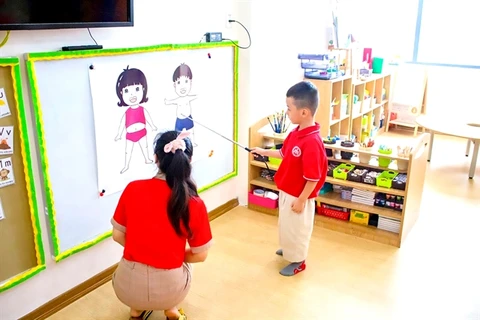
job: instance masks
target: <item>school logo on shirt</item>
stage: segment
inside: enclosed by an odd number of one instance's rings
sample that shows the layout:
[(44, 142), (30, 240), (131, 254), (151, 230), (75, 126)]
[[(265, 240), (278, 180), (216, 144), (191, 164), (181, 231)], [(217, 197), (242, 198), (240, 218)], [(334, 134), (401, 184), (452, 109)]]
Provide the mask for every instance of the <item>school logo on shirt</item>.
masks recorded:
[(301, 155), (301, 150), (298, 146), (294, 146), (296, 147), (293, 147), (292, 151), (292, 155), (295, 157), (300, 157)]

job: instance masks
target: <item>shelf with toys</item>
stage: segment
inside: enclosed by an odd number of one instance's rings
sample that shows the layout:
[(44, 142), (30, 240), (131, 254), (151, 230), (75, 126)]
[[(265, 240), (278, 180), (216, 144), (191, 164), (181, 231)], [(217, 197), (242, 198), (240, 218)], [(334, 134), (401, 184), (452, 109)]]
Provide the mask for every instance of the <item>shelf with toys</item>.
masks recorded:
[(352, 84), (354, 96), (353, 96), (351, 124), (351, 134), (355, 136), (360, 143), (369, 138), (373, 138), (385, 130), (386, 121), (385, 119), (389, 109), (390, 86), (391, 78), (390, 74), (373, 74), (365, 78), (355, 79)]
[(351, 70), (347, 73), (341, 72), (337, 64), (335, 53), (313, 55), (301, 54), (297, 55), (301, 61), (300, 65), (304, 70), (304, 79), (310, 81), (317, 87), (319, 94), (319, 103), (315, 119), (320, 124), (322, 137), (332, 136), (355, 137), (357, 141), (362, 142), (369, 138), (373, 138), (378, 134), (385, 131), (386, 120), (390, 107), (391, 83), (391, 75), (387, 73), (376, 74), (366, 69), (360, 74), (354, 73), (353, 77)]
[[(326, 182), (316, 199), (317, 204), (316, 225), (355, 236), (399, 247), (417, 220), (421, 201), (426, 168), (429, 138), (429, 134), (422, 134), (406, 146), (388, 146), (388, 137), (380, 139), (382, 144), (371, 140), (363, 145), (333, 138), (324, 140), (329, 166)], [(273, 178), (282, 160), (278, 159), (266, 159), (249, 154), (249, 209), (273, 215), (278, 215), (278, 202), (275, 196), (263, 197), (258, 193), (269, 191), (270, 195), (279, 193)], [(287, 134), (273, 134), (267, 119), (262, 119), (250, 128), (250, 146), (280, 147)]]

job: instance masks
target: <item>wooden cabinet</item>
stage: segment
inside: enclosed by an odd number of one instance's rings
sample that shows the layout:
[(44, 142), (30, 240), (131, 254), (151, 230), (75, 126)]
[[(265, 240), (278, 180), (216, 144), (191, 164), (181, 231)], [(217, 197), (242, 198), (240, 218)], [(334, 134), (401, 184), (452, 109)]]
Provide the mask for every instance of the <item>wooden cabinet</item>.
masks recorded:
[(304, 79), (312, 82), (317, 88), (319, 92), (320, 98), (315, 120), (321, 125), (321, 133), (322, 137), (332, 136), (344, 136), (350, 138), (353, 133), (357, 141), (362, 141), (366, 138), (373, 138), (378, 134), (384, 131), (389, 108), (391, 76), (388, 74), (373, 74), (364, 81), (355, 79), (350, 76), (346, 76), (331, 80), (326, 80)]
[[(328, 176), (326, 182), (336, 186), (341, 186), (379, 193), (403, 197), (403, 202), (401, 210), (355, 202), (341, 198), (340, 194), (332, 191), (327, 193), (318, 195), (316, 199), (318, 203), (355, 210), (363, 212), (398, 221), (399, 225), (398, 232), (387, 231), (374, 226), (358, 224), (349, 220), (341, 220), (323, 215), (316, 215), (315, 224), (322, 227), (355, 236), (399, 247), (406, 237), (418, 218), (423, 190), (426, 168), (429, 138), (429, 134), (422, 134), (415, 139), (412, 145), (412, 152), (408, 158), (399, 158), (394, 152), (389, 155), (381, 155), (375, 151), (361, 151), (358, 147), (348, 148), (343, 147), (338, 143), (334, 145), (325, 145), (333, 151), (334, 156), (329, 158), (329, 163), (335, 162), (352, 164), (367, 169), (390, 170), (408, 175), (404, 190), (382, 187), (365, 183), (339, 179)], [(269, 161), (265, 162), (254, 160), (253, 155), (249, 153), (249, 191), (259, 188), (267, 190), (278, 191), (275, 182), (262, 177), (261, 171), (268, 168), (272, 172), (278, 170), (279, 165)], [(265, 144), (277, 144), (282, 143), (285, 137), (273, 135), (266, 119), (262, 119), (250, 128), (250, 146), (265, 146)], [(359, 163), (359, 157), (355, 156), (349, 160), (340, 159), (335, 157), (335, 152), (346, 151), (370, 156), (371, 160), (366, 164)], [(248, 207), (253, 210), (274, 215), (278, 215), (278, 209), (272, 209), (249, 203)], [(380, 156), (392, 160), (389, 168), (380, 168), (377, 160)], [(402, 170), (398, 170), (397, 161), (403, 161), (407, 164)]]

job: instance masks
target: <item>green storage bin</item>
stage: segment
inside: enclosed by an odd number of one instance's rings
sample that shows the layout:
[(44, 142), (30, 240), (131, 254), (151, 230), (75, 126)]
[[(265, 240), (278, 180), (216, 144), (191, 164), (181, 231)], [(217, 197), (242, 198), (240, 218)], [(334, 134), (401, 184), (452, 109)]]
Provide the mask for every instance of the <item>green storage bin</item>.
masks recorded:
[(346, 180), (347, 180), (348, 174), (351, 171), (355, 168), (355, 165), (348, 163), (342, 163), (333, 170), (333, 177), (337, 179)]
[(390, 171), (383, 171), (376, 179), (376, 184), (378, 187), (391, 188), (393, 180), (398, 174), (398, 172), (389, 170)]

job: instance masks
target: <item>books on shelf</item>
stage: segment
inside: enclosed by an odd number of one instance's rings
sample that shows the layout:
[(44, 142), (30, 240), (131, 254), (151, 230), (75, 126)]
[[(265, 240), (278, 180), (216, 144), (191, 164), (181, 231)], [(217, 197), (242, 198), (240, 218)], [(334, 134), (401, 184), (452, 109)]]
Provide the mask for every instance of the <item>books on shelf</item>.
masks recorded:
[(351, 201), (354, 202), (369, 205), (374, 205), (376, 192), (364, 190), (353, 188)]

